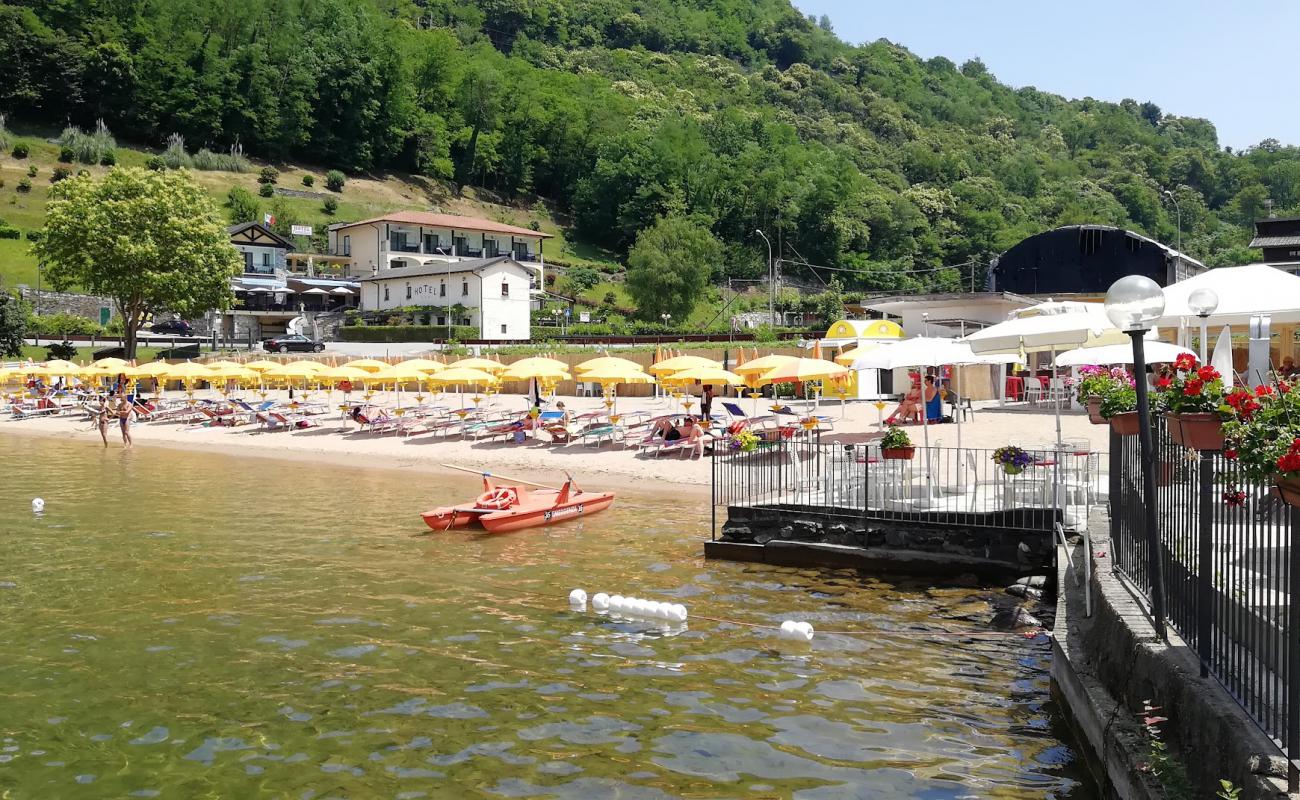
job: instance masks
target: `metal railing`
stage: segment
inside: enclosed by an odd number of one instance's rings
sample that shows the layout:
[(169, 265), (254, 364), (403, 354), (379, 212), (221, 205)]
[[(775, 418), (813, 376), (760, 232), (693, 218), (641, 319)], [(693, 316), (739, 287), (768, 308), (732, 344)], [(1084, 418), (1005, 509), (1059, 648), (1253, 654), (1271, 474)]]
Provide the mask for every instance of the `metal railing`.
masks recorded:
[(712, 459), (712, 506), (762, 506), (829, 510), (836, 514), (878, 521), (923, 521), (930, 524), (1052, 532), (1058, 521), (1068, 528), (1086, 528), (1089, 507), (1098, 501), (1106, 485), (1101, 455), (1078, 445), (1067, 446), (1058, 454), (1053, 447), (1027, 448), (1035, 461), (1018, 474), (1009, 474), (993, 460), (993, 449), (917, 446), (911, 460), (885, 458), (877, 444), (842, 444), (801, 433), (750, 452), (719, 450)]
[(1300, 788), (1294, 757), (1300, 742), (1300, 635), (1291, 622), (1300, 618), (1300, 549), (1294, 540), (1300, 526), (1297, 512), (1274, 497), (1270, 485), (1251, 482), (1242, 474), (1240, 464), (1218, 452), (1187, 450), (1175, 444), (1167, 434), (1162, 417), (1153, 420), (1155, 495), (1152, 499), (1158, 510), (1161, 557), (1153, 560), (1144, 524), (1142, 466), (1136, 437), (1111, 436), (1111, 529), (1113, 566), (1151, 602), (1151, 567), (1158, 561), (1163, 572), (1165, 618), (1197, 654), (1203, 676), (1212, 676), (1228, 691), (1252, 720), (1292, 759), (1289, 780), (1291, 792)]

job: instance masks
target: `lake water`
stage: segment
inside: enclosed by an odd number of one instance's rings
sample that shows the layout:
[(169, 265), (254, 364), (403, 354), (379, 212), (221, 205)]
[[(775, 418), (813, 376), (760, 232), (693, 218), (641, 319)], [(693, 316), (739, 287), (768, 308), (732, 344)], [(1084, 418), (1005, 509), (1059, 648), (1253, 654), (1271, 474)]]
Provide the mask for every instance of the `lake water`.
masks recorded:
[[(228, 797), (345, 798), (534, 797), (563, 798), (774, 797), (831, 798), (1092, 797), (1048, 702), (1048, 647), (1044, 640), (928, 638), (902, 632), (941, 625), (966, 630), (996, 590), (897, 585), (833, 573), (701, 561), (697, 556), (709, 526), (704, 500), (623, 493), (612, 511), (572, 524), (506, 536), (424, 534), (418, 511), (474, 493), (476, 480), (144, 448), (135, 451), (0, 434), (0, 671), (5, 699), (0, 721), (0, 794), (9, 798)], [(569, 611), (565, 596), (576, 587), (684, 602), (696, 616), (681, 633)], [(820, 635), (811, 646), (781, 642), (769, 632), (698, 619), (699, 615), (769, 624), (790, 615), (827, 630), (866, 630), (867, 636)], [(36, 495), (47, 500), (43, 516), (29, 511)]]

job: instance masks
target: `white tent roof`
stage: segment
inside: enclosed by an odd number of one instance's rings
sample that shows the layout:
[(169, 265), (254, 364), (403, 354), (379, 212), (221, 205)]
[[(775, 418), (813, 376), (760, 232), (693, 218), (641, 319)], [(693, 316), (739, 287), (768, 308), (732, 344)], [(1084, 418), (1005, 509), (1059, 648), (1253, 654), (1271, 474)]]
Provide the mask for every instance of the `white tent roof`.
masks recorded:
[[(1059, 354), (1054, 361), (1057, 367), (1068, 367), (1090, 365), (1133, 364), (1132, 347), (1131, 343), (1087, 348), (1079, 348)], [(1191, 350), (1168, 343), (1156, 341), (1145, 341), (1144, 346), (1144, 356), (1147, 364), (1172, 362), (1183, 354), (1195, 355)]]
[(958, 340), (932, 337), (917, 337), (890, 344), (883, 344), (857, 358), (852, 365), (853, 370), (872, 369), (891, 369), (911, 367), (935, 367), (949, 365), (1001, 363), (1013, 360), (1015, 356), (981, 355), (974, 354), (969, 345)]
[(1100, 303), (1064, 302), (1049, 301), (1014, 312), (1008, 320), (968, 335), (964, 340), (975, 353), (1010, 353), (1073, 349), (1077, 347), (1093, 347), (1130, 341), (1127, 335), (1113, 326)]
[(1300, 277), (1266, 264), (1254, 264), (1245, 266), (1214, 269), (1165, 287), (1166, 307), (1160, 323), (1174, 326), (1185, 318), (1189, 324), (1197, 324), (1198, 319), (1188, 306), (1187, 300), (1192, 292), (1201, 288), (1211, 288), (1219, 297), (1218, 307), (1208, 320), (1215, 324), (1248, 324), (1251, 315), (1270, 314), (1273, 322), (1300, 322)]

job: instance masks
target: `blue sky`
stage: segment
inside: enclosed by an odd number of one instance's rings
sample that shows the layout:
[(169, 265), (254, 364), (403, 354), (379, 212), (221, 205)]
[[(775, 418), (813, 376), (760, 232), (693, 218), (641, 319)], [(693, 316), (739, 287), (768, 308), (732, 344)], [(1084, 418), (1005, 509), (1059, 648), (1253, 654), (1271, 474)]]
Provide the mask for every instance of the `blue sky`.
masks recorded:
[(1067, 2), (1060, 0), (910, 0), (895, 2), (862, 0), (793, 0), (803, 12), (829, 16), (839, 37), (854, 43), (886, 38), (926, 58), (941, 54), (958, 64), (977, 55), (1000, 81), (1017, 87), (1029, 85), (1072, 98), (1088, 96), (1114, 102), (1126, 97), (1158, 104), (1166, 113), (1207, 118), (1217, 126), (1221, 145), (1245, 148), (1271, 137), (1290, 144), (1300, 143), (1300, 104), (1293, 86), (1295, 39), (1300, 27), (1300, 4), (1291, 0), (1237, 0), (1230, 2), (1150, 0)]

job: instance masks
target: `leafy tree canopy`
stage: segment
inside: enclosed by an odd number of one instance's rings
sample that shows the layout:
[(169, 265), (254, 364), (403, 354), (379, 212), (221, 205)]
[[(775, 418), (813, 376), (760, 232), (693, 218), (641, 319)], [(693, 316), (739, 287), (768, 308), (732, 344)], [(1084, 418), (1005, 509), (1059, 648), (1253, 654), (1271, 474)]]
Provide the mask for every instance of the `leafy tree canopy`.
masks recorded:
[(196, 316), (214, 308), (229, 308), (233, 300), (229, 281), (243, 266), (238, 252), (232, 248), (219, 209), (186, 171), (153, 172), (148, 170), (115, 168), (98, 180), (88, 175), (66, 179), (51, 188), (43, 237), (33, 247), (55, 289), (73, 285), (113, 298), (124, 323), (127, 358), (134, 357), (137, 329), (156, 310), (166, 308), (183, 316)]
[(628, 257), (627, 287), (636, 303), (642, 318), (655, 321), (665, 313), (672, 315), (673, 319), (684, 322), (701, 298), (720, 255), (719, 244), (708, 228), (698, 222), (681, 217), (664, 217), (640, 234)]
[(19, 298), (7, 291), (0, 290), (0, 357), (15, 358), (21, 356), (24, 337), (27, 329), (28, 314)]

